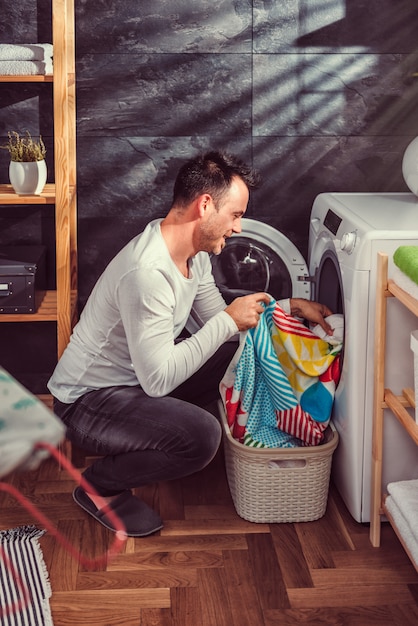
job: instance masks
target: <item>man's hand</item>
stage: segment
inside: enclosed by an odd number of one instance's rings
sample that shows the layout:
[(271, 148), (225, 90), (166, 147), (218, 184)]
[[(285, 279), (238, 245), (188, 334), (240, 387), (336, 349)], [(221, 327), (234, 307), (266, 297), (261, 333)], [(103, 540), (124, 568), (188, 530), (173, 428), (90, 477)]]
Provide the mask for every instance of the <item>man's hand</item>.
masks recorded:
[(291, 315), (302, 318), (319, 325), (323, 328), (328, 335), (333, 335), (333, 328), (326, 322), (324, 318), (334, 314), (326, 305), (300, 298), (291, 298), (290, 303)]
[(252, 294), (236, 298), (231, 304), (226, 307), (225, 312), (229, 314), (233, 319), (238, 327), (239, 331), (244, 331), (254, 327), (258, 324), (259, 319), (264, 310), (264, 308), (261, 303), (267, 304), (271, 301), (271, 297), (267, 293), (262, 292)]

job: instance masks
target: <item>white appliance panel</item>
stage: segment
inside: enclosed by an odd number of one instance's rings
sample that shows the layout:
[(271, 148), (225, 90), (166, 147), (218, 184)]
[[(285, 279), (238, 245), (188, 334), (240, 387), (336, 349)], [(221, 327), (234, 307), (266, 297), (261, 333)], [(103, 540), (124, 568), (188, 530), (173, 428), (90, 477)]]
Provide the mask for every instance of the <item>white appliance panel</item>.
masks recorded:
[[(320, 265), (322, 256), (333, 254), (340, 283), (334, 287), (341, 289), (345, 319), (345, 337), (343, 369), (334, 404), (333, 419), (340, 436), (340, 442), (333, 459), (333, 479), (353, 517), (360, 522), (368, 522), (370, 518), (371, 451), (373, 405), (374, 329), (377, 253), (381, 251), (389, 254), (389, 275), (393, 265), (392, 256), (398, 245), (418, 245), (418, 199), (412, 194), (335, 194), (318, 195), (312, 208), (309, 241), (309, 263), (311, 276)], [(387, 385), (399, 393), (403, 387), (413, 386), (413, 356), (409, 346), (411, 329), (418, 328), (418, 320), (398, 302), (390, 301), (388, 307)], [(385, 420), (383, 483), (418, 477), (418, 451), (394, 417), (388, 415)]]

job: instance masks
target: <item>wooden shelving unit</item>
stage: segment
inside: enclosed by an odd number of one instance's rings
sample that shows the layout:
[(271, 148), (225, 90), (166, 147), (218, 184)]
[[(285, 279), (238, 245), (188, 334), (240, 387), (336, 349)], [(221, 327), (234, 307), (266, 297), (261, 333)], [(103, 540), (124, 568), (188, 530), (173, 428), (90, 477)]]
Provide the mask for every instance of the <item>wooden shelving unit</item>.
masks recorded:
[(385, 515), (393, 527), (399, 539), (417, 570), (417, 566), (410, 554), (407, 546), (394, 520), (385, 506), (385, 497), (382, 493), (383, 433), (384, 410), (389, 408), (418, 447), (418, 424), (406, 408), (415, 408), (415, 397), (414, 390), (410, 388), (402, 389), (402, 396), (397, 396), (389, 389), (385, 388), (386, 319), (386, 310), (387, 298), (395, 297), (418, 318), (418, 301), (402, 289), (392, 280), (388, 278), (388, 254), (378, 253), (378, 262), (375, 336), (374, 391), (373, 439), (372, 450), (372, 478), (370, 540), (374, 547), (380, 547), (381, 523), (381, 516)]
[(55, 167), (53, 184), (47, 184), (40, 196), (20, 196), (15, 194), (11, 186), (7, 184), (0, 184), (0, 205), (55, 205), (56, 265), (56, 290), (47, 292), (37, 312), (33, 314), (0, 314), (0, 322), (30, 322), (53, 321), (57, 322), (57, 358), (60, 357), (69, 340), (71, 332), (77, 317), (77, 205), (76, 182), (76, 122), (75, 99), (75, 53), (74, 0), (52, 0), (52, 21), (54, 74), (42, 76), (0, 76), (0, 83), (15, 82), (38, 82), (53, 83), (54, 139), (54, 151)]

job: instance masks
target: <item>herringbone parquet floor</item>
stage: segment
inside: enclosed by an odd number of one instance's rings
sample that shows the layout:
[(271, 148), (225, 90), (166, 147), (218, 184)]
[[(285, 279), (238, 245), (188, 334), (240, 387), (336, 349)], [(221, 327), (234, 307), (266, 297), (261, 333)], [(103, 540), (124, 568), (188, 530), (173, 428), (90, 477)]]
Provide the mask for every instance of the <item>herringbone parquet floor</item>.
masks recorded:
[[(51, 605), (55, 626), (291, 626), (303, 624), (314, 626), (416, 626), (418, 622), (418, 575), (406, 556), (391, 528), (385, 523), (382, 533), (382, 548), (371, 548), (368, 537), (368, 526), (354, 522), (332, 486), (326, 516), (315, 522), (287, 524), (256, 524), (244, 521), (235, 513), (226, 480), (222, 451), (203, 472), (184, 479), (139, 490), (142, 497), (160, 510), (166, 526), (157, 534), (144, 539), (129, 539), (122, 552), (105, 565), (88, 570), (67, 553), (49, 532), (41, 540), (53, 591)], [(113, 539), (113, 535), (88, 517), (72, 500), (73, 480), (51, 460), (47, 460), (37, 471), (15, 474), (9, 479), (52, 519), (61, 532), (88, 557), (100, 555)], [(8, 495), (1, 493), (0, 497), (2, 529), (32, 522), (27, 512)]]

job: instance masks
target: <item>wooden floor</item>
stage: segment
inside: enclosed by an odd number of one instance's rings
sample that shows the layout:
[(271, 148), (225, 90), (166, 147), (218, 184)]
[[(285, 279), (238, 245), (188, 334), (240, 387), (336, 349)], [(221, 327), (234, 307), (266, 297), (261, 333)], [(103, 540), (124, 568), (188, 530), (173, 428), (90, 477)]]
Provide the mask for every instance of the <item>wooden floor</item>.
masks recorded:
[[(307, 624), (311, 626), (412, 626), (418, 624), (418, 575), (401, 548), (391, 528), (384, 523), (381, 549), (371, 548), (368, 537), (368, 526), (355, 523), (347, 512), (335, 489), (331, 487), (327, 511), (323, 518), (315, 522), (286, 524), (256, 524), (244, 521), (235, 512), (228, 489), (221, 450), (210, 466), (200, 473), (182, 480), (162, 484), (140, 490), (142, 497), (160, 511), (165, 523), (164, 528), (156, 535), (143, 539), (129, 539), (122, 552), (104, 566), (88, 571), (64, 550), (48, 532), (41, 541), (53, 591), (51, 606), (55, 626), (285, 626)], [(37, 471), (15, 474), (10, 480), (34, 501), (83, 554), (90, 557), (101, 555), (115, 536), (90, 518), (72, 501), (73, 480), (52, 461), (48, 459)], [(33, 522), (26, 511), (8, 495), (0, 493), (1, 529)]]

